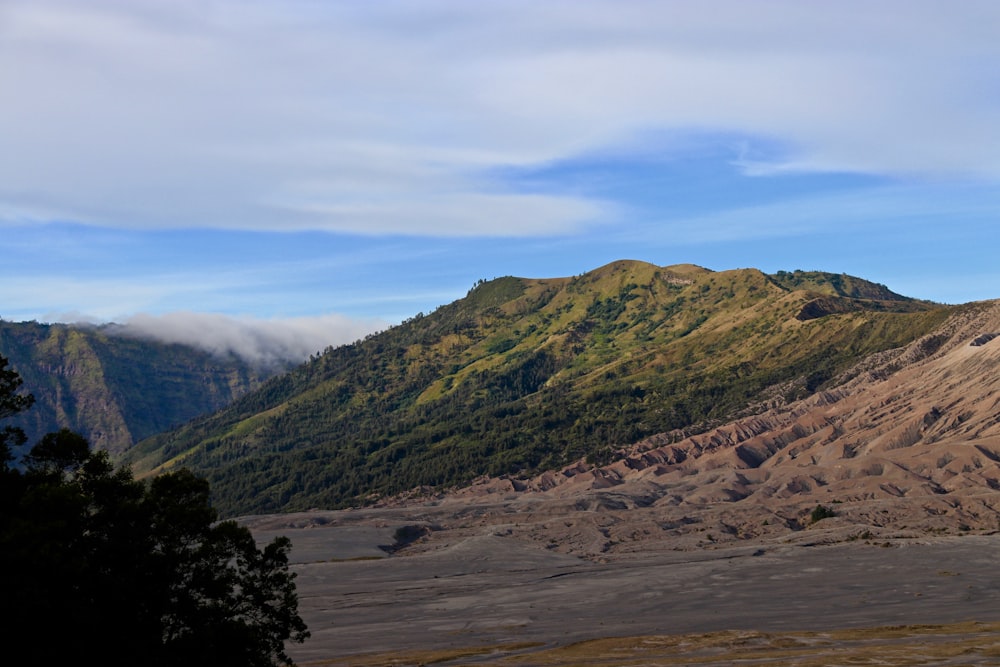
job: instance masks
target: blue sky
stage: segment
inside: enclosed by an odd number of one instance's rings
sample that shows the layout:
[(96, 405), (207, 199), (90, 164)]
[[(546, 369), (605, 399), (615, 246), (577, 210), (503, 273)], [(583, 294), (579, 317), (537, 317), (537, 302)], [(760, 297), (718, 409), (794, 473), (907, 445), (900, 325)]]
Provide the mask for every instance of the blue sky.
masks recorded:
[(865, 276), (907, 295), (952, 303), (1000, 297), (1000, 224), (1000, 3), (903, 1), (814, 3), (790, 1), (388, 0), (376, 3), (303, 0), (8, 0), (0, 6), (0, 225), (5, 260), (0, 267), (0, 318), (11, 320), (126, 322), (184, 341), (235, 340), (251, 332), (296, 339), (304, 350), (344, 342), (459, 298), (480, 278), (573, 276), (622, 257), (660, 264), (695, 263), (709, 268), (816, 269)]

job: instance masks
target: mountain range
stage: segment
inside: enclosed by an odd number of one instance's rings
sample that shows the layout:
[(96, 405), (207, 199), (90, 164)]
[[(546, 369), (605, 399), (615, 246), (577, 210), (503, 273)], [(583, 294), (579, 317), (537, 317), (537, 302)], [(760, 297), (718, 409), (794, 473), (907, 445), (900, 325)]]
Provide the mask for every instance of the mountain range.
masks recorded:
[(480, 282), (463, 298), (356, 343), (331, 349), (210, 414), (140, 442), (124, 456), (140, 475), (184, 465), (209, 478), (219, 510), (229, 515), (368, 505), (421, 489), (426, 493), (465, 486), (482, 477), (530, 480), (531, 476), (572, 466), (592, 468), (618, 460), (627, 447), (664, 438), (680, 442), (745, 416), (763, 413), (821, 393), (849, 379), (862, 361), (918, 341), (923, 355), (932, 355), (948, 338), (937, 330), (964, 308), (907, 298), (873, 282), (841, 274), (798, 271), (767, 274), (752, 268), (717, 272), (691, 265), (661, 267), (638, 261), (618, 261), (576, 277), (548, 279), (504, 278)]

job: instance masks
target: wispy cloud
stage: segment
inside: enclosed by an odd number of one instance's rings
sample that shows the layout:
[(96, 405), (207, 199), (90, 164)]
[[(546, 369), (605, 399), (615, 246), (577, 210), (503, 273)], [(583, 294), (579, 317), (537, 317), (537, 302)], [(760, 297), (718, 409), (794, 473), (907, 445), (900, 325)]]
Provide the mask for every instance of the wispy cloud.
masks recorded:
[(1000, 5), (973, 1), (945, 8), (937, 2), (815, 3), (557, 1), (409, 2), (151, 2), (35, 0), (5, 3), (0, 20), (1, 153), (18, 159), (0, 160), (0, 217), (7, 221), (59, 220), (138, 228), (206, 226), (266, 230), (314, 229), (356, 233), (448, 236), (565, 234), (616, 216), (615, 205), (574, 191), (523, 192), (491, 176), (498, 168), (533, 167), (628, 143), (652, 129), (691, 129), (736, 133), (779, 141), (788, 152), (745, 167), (756, 173), (829, 170), (912, 176), (965, 175), (994, 181), (1000, 177), (999, 141), (1000, 42), (994, 38)]
[(856, 237), (860, 239), (913, 238), (929, 241), (937, 237), (955, 236), (963, 229), (991, 230), (1000, 209), (1000, 196), (995, 187), (983, 185), (937, 187), (927, 183), (919, 187), (896, 185), (871, 186), (838, 192), (787, 197), (779, 201), (758, 205), (733, 207), (696, 215), (663, 217), (623, 233), (632, 235), (634, 241), (649, 237), (649, 225), (669, 230), (669, 242), (673, 244), (698, 245), (768, 239), (783, 239), (830, 234)]
[(386, 327), (385, 322), (353, 320), (339, 315), (271, 320), (248, 317), (237, 318), (216, 314), (185, 312), (174, 312), (157, 316), (145, 314), (135, 315), (122, 324), (112, 325), (106, 330), (114, 335), (131, 336), (191, 346), (222, 356), (233, 354), (253, 363), (264, 365), (304, 362), (310, 354), (322, 352), (328, 347), (352, 342)]

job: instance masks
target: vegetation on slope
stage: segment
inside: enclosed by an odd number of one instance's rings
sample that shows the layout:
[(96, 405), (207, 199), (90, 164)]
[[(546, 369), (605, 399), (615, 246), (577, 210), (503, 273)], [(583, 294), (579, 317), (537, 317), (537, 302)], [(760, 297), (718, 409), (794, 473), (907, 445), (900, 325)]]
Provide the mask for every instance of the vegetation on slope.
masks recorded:
[[(808, 394), (865, 355), (905, 344), (932, 329), (947, 316), (948, 308), (897, 296), (884, 288), (852, 277), (800, 272), (770, 276), (751, 269), (715, 273), (695, 266), (662, 267), (623, 260), (574, 278), (531, 280), (507, 277), (479, 284), (466, 297), (355, 344), (334, 349), (243, 398), (222, 411), (145, 442), (134, 450), (132, 460), (140, 471), (166, 470), (180, 462), (209, 476), (219, 508), (226, 514), (354, 505), (421, 486), (443, 487), (465, 483), (482, 474), (525, 474), (587, 457), (598, 461), (616, 446), (675, 429), (693, 430), (729, 416), (755, 402)], [(820, 298), (829, 314), (804, 310)]]
[(102, 328), (30, 322), (14, 323), (0, 320), (0, 353), (7, 357), (24, 380), (25, 387), (35, 398), (35, 408), (15, 420), (33, 442), (46, 433), (65, 428), (81, 433), (98, 449), (119, 455), (138, 441), (186, 422), (196, 416), (220, 409), (237, 397), (258, 386), (274, 371), (256, 369), (236, 358), (221, 359), (203, 351), (180, 345), (170, 345), (142, 339), (108, 335)]

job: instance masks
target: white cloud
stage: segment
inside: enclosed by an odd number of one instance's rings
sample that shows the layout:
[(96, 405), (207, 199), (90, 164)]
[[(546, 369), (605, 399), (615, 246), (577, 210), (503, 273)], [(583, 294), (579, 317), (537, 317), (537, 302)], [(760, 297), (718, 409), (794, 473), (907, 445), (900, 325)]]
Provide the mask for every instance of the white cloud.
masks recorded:
[(302, 363), (313, 353), (321, 352), (328, 347), (350, 343), (387, 326), (381, 321), (361, 321), (334, 314), (324, 316), (269, 320), (250, 317), (233, 317), (210, 313), (175, 312), (157, 316), (144, 314), (134, 315), (122, 324), (110, 325), (108, 331), (116, 335), (125, 335), (193, 346), (218, 355), (234, 354), (250, 362), (265, 365), (285, 362)]
[(697, 129), (764, 137), (789, 147), (789, 154), (774, 163), (746, 165), (756, 174), (787, 170), (836, 170), (898, 175), (1000, 177), (1000, 96), (1000, 41), (995, 39), (1000, 6), (992, 2), (776, 2), (518, 1), (336, 2), (196, 0), (162, 2), (15, 0), (0, 7), (0, 154), (17, 158), (0, 160), (0, 221), (59, 220), (138, 228), (209, 226), (248, 229), (301, 229), (446, 236), (563, 234), (615, 216), (615, 207), (577, 193), (524, 193), (491, 176), (496, 169), (558, 162), (634, 140), (648, 131)]

